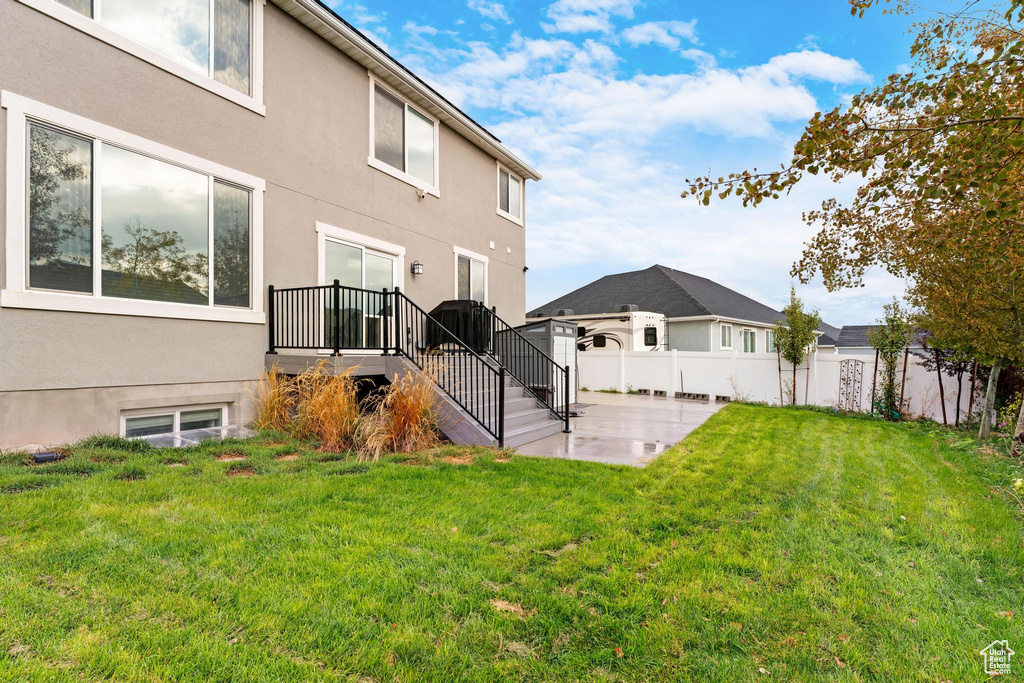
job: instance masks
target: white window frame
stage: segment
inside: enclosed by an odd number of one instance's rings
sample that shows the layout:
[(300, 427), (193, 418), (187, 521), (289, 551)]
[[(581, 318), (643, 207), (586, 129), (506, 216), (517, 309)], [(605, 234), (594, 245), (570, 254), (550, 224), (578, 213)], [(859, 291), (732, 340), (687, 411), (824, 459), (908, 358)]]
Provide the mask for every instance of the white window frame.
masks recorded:
[[(496, 214), (518, 225), (523, 226), (525, 222), (525, 182), (523, 178), (510, 170), (499, 162), (496, 161), (497, 168), (496, 175)], [(502, 171), (506, 172), (510, 177), (518, 180), (520, 184), (520, 217), (518, 218), (509, 212), (505, 212), (500, 208), (501, 202), (501, 186), (500, 179)]]
[[(745, 327), (741, 329), (741, 339), (743, 339), (743, 353), (756, 353), (757, 339), (757, 332), (754, 328)], [(752, 338), (753, 350), (747, 352), (746, 343), (746, 339), (748, 332)]]
[[(395, 259), (395, 271), (394, 278), (395, 286), (405, 290), (405, 260), (406, 250), (403, 246), (377, 239), (321, 222), (316, 222), (316, 229), (318, 240), (318, 282), (326, 285), (325, 250), (327, 241), (335, 242), (358, 248), (363, 251), (377, 252)], [(365, 286), (365, 266), (363, 272), (363, 283)]]
[[(228, 405), (224, 403), (215, 403), (213, 404), (205, 404), (170, 406), (159, 408), (125, 410), (120, 413), (120, 437), (126, 437), (126, 424), (128, 419), (169, 415), (173, 415), (173, 429), (170, 433), (180, 432), (180, 420), (182, 412), (217, 409), (221, 409), (221, 428), (228, 427)], [(146, 437), (139, 436), (128, 438), (141, 439)]]
[[(369, 144), (368, 165), (424, 192), (440, 199), (440, 124), (439, 120), (427, 112), (420, 106), (410, 103), (407, 98), (375, 78), (373, 74), (368, 72), (369, 76)], [(411, 108), (434, 124), (434, 186), (428, 184), (405, 171), (400, 170), (376, 158), (375, 153), (375, 90), (377, 86), (404, 104), (406, 111)], [(405, 159), (405, 166), (408, 170), (408, 146), (403, 136), (403, 152)]]
[[(216, 80), (210, 75), (204, 74), (124, 35), (100, 23), (99, 19), (88, 17), (54, 0), (16, 0), (65, 24), (195, 85), (263, 116), (267, 115), (263, 99), (263, 32), (264, 0), (252, 0), (250, 47), (250, 80), (251, 94), (244, 94)], [(213, 12), (211, 12), (211, 56), (213, 51)], [(99, 16), (99, 10), (94, 8), (94, 17)], [(211, 74), (213, 66), (211, 59)]]
[(765, 330), (765, 353), (775, 353), (777, 350), (770, 347), (775, 346), (775, 331), (770, 329)]
[[(459, 299), (458, 266), (458, 258), (462, 256), (481, 263), (484, 269), (484, 299), (483, 303), (486, 307), (489, 302), (489, 261), (488, 257), (466, 249), (457, 246), (453, 246), (453, 260), (454, 298)], [(472, 270), (470, 276), (470, 283), (472, 283)]]
[[(724, 323), (720, 323), (720, 348), (723, 350), (734, 350), (733, 341), (733, 328), (732, 324)], [(727, 347), (723, 342), (722, 337), (724, 336), (724, 332), (727, 327), (729, 331), (728, 338), (729, 336), (729, 344)]]
[[(0, 307), (246, 323), (265, 325), (263, 279), (263, 208), (265, 188), (264, 180), (6, 91), (0, 91), (0, 107), (7, 110), (6, 280), (4, 289), (0, 293)], [(211, 185), (214, 178), (245, 189), (251, 193), (250, 260), (251, 278), (250, 289), (251, 309), (212, 306), (213, 294), (211, 287), (210, 304), (204, 305), (105, 297), (96, 286), (91, 294), (29, 289), (27, 285), (28, 257), (28, 122), (35, 122), (74, 134), (93, 141), (93, 159), (102, 158), (95, 151), (107, 143), (209, 176)], [(93, 235), (102, 217), (101, 198), (101, 166), (93, 166)], [(93, 239), (93, 261), (94, 283), (102, 266), (97, 240)], [(209, 227), (211, 243), (215, 228), (211, 223)]]

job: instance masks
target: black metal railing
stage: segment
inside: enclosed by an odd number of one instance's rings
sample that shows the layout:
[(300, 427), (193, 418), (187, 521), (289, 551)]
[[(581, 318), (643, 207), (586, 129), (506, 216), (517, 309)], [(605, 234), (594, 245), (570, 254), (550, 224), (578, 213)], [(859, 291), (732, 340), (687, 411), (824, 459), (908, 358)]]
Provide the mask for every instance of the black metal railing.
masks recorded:
[(570, 375), (568, 367), (560, 365), (517, 330), (499, 317), (494, 310), (477, 303), (473, 317), (482, 326), (487, 343), (486, 352), (491, 355), (507, 370), (514, 380), (521, 384), (558, 418), (564, 421), (564, 432), (570, 432)]
[(397, 333), (395, 348), (426, 374), (450, 397), (504, 446), (505, 390), (506, 369), (500, 366), (496, 367), (484, 357), (477, 353), (402, 293), (395, 292), (396, 304), (394, 314)]
[(477, 353), (397, 289), (377, 291), (342, 286), (336, 279), (332, 285), (279, 289), (268, 287), (269, 353), (274, 354), (279, 349), (330, 351), (336, 356), (345, 351), (379, 351), (384, 354), (394, 353), (405, 356), (504, 447), (505, 391), (506, 369)]
[(275, 353), (277, 349), (331, 350), (336, 356), (343, 350), (379, 350), (386, 353), (391, 349), (389, 320), (393, 293), (341, 286), (336, 279), (332, 285), (278, 289), (270, 286), (268, 292), (269, 341), (270, 353)]

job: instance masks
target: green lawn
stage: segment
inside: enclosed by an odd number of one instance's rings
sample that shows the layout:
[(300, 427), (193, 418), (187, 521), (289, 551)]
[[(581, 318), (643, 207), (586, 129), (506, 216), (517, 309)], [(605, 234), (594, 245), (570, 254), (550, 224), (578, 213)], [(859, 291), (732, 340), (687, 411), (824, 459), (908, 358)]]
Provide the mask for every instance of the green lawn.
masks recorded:
[[(958, 447), (926, 428), (787, 409), (732, 405), (644, 470), (477, 452), (470, 465), (442, 461), (466, 452), (454, 448), (407, 463), (400, 457), (369, 465), (270, 440), (184, 451), (127, 452), (79, 447), (67, 461), (35, 467), (8, 455), (0, 466), (0, 679), (358, 679), (373, 680), (616, 679), (875, 679), (980, 680), (979, 650), (998, 638), (1024, 654), (1022, 510), (1007, 490), (1020, 465), (962, 442)], [(228, 451), (246, 454), (245, 461), (218, 461)]]

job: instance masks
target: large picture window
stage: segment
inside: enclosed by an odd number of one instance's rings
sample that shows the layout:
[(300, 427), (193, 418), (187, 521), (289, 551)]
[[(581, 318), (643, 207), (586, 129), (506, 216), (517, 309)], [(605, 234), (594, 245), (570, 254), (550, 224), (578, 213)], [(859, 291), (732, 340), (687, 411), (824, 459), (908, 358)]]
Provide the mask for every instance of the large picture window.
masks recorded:
[[(30, 202), (29, 220), (30, 286), (59, 291), (93, 293), (103, 296), (190, 304), (249, 307), (250, 217), (250, 192), (225, 185), (207, 175), (110, 144), (97, 143), (98, 150), (90, 155), (94, 142), (30, 122)], [(90, 246), (95, 237), (91, 206), (93, 167), (101, 165), (99, 240), (102, 262), (99, 292), (94, 292), (95, 273)], [(211, 265), (223, 264), (224, 273), (218, 280), (219, 296), (211, 298), (210, 279)], [(213, 239), (212, 260), (210, 245), (210, 215), (214, 218), (219, 239)]]
[(1, 306), (262, 323), (260, 263), (263, 181), (3, 91), (0, 102), (7, 111), (8, 229), (6, 236), (6, 286), (0, 296)]
[(142, 2), (134, 0), (55, 0), (112, 30), (177, 62), (246, 95), (251, 94), (252, 48), (252, 0), (162, 0), (158, 2)]
[(437, 122), (379, 85), (374, 83), (372, 87), (373, 110), (371, 144), (372, 153), (371, 162), (375, 167), (436, 195), (437, 191)]

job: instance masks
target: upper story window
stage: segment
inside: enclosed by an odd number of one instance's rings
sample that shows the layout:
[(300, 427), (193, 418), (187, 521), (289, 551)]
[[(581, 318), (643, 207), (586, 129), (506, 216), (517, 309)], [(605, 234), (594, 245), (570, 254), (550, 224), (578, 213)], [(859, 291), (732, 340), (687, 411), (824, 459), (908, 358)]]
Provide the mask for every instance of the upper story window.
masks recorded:
[(7, 224), (7, 285), (0, 301), (4, 306), (261, 323), (260, 255), (263, 181), (5, 92), (1, 103), (8, 111), (9, 169), (24, 168), (24, 174), (10, 174), (7, 201), (24, 225), (23, 232), (14, 228), (18, 220)]
[(497, 214), (522, 225), (523, 209), (523, 180), (499, 165), (498, 170), (498, 199)]
[(252, 0), (18, 0), (32, 7), (120, 49), (261, 114), (265, 112), (262, 102), (261, 47), (258, 29), (262, 24), (263, 3)]
[(371, 95), (372, 109), (370, 145), (372, 154), (368, 162), (373, 166), (438, 197), (438, 123), (432, 118), (405, 102), (371, 78)]
[(766, 351), (770, 353), (775, 353), (777, 349), (774, 330), (766, 330)]
[(133, 0), (55, 0), (86, 16), (93, 18), (101, 24), (235, 90), (247, 95), (251, 93), (250, 79), (252, 59), (251, 0), (162, 0), (158, 2), (143, 2)]

